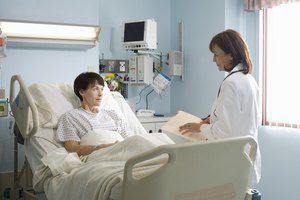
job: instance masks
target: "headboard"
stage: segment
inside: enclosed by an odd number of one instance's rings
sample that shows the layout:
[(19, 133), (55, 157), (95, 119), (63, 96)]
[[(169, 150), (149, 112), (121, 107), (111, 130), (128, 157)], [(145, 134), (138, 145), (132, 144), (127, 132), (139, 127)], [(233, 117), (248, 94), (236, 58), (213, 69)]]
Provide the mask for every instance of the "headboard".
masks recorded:
[[(20, 75), (15, 75), (11, 77), (10, 90), (10, 106), (16, 122), (21, 133), (24, 139), (33, 135), (37, 132), (39, 127), (38, 112), (37, 108), (33, 99), (29, 91)], [(16, 83), (17, 81), (20, 87), (20, 90), (17, 96), (16, 95)], [(27, 98), (24, 97), (26, 96)]]

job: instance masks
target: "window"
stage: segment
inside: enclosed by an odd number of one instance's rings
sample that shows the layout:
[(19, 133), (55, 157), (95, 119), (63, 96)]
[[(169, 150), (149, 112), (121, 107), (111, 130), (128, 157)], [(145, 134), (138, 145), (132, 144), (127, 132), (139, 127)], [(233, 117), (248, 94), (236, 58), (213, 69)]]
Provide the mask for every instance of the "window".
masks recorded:
[(263, 125), (269, 125), (282, 126), (300, 128), (300, 28), (299, 24), (300, 14), (300, 2), (297, 3), (283, 4), (279, 6), (263, 10), (263, 39), (264, 43), (263, 74)]

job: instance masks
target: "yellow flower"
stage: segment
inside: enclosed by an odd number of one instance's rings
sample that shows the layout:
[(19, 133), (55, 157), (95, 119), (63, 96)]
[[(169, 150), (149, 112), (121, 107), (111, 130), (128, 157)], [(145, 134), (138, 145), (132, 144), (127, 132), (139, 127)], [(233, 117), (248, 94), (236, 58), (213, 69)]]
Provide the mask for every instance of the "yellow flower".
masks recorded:
[(112, 80), (115, 78), (115, 74), (111, 73), (110, 73), (106, 75), (105, 78), (105, 79)]

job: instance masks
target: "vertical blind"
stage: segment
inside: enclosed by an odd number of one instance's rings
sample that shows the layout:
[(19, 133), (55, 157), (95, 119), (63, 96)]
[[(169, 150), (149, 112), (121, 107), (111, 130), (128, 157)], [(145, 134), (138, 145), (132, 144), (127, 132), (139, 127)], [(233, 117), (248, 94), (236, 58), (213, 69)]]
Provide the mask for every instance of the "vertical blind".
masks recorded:
[(248, 11), (263, 10), (261, 9), (271, 8), (279, 5), (288, 3), (299, 2), (300, 0), (244, 0), (244, 9)]
[(264, 17), (263, 19), (264, 27), (263, 42), (264, 40), (263, 73), (263, 124), (266, 125), (300, 128), (300, 95), (298, 94), (300, 82), (299, 74), (300, 74), (299, 54), (300, 38), (300, 25), (298, 27), (300, 15), (300, 2), (292, 4), (287, 4), (268, 9), (263, 10)]

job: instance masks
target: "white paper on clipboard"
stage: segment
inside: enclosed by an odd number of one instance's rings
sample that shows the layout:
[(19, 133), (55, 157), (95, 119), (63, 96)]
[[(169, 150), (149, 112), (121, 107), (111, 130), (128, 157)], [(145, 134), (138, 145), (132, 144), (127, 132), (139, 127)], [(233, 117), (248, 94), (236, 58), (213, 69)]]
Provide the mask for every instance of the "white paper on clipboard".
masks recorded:
[(199, 133), (187, 133), (183, 135), (181, 133), (179, 130), (179, 127), (187, 123), (194, 123), (192, 122), (198, 123), (202, 121), (202, 119), (189, 113), (182, 111), (178, 111), (176, 115), (170, 118), (161, 128), (163, 131), (164, 132), (171, 133), (179, 135), (183, 137), (187, 137), (190, 139), (199, 141), (200, 140), (207, 140), (207, 138), (201, 134)]

